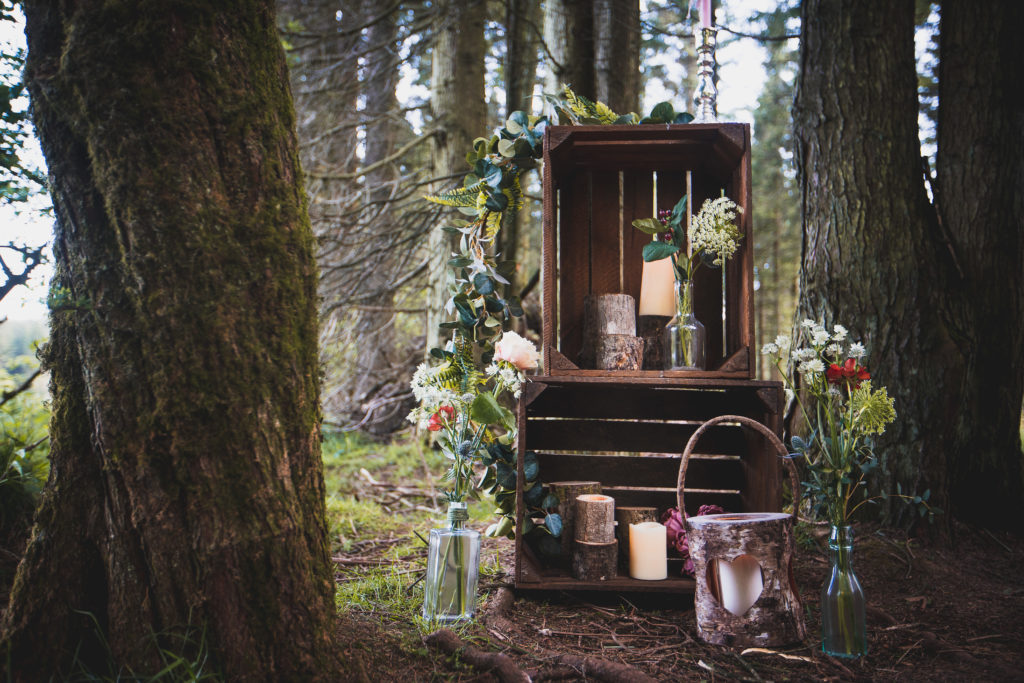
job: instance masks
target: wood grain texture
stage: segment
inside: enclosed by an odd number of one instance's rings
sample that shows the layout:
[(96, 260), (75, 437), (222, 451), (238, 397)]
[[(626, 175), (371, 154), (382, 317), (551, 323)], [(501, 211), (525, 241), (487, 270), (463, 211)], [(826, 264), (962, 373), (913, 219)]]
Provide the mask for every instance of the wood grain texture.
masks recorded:
[(582, 581), (604, 581), (614, 578), (617, 574), (618, 542), (614, 539), (609, 542), (594, 543), (578, 540), (573, 543), (572, 572), (573, 577)]
[(576, 508), (574, 536), (576, 541), (599, 544), (606, 544), (612, 542), (615, 537), (615, 513), (614, 498), (600, 494), (581, 494), (576, 497), (575, 504)]

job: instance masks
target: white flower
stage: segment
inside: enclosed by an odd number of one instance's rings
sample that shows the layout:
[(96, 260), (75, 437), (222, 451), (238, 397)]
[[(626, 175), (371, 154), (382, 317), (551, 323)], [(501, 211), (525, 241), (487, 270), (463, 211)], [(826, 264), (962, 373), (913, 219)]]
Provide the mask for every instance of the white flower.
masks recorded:
[(499, 367), (497, 363), (492, 362), (485, 370), (485, 371), (488, 376), (492, 376), (496, 375), (499, 371)]
[(813, 320), (809, 319), (805, 319), (801, 322), (801, 326), (809, 330), (815, 328), (818, 324)]
[(838, 356), (842, 354), (842, 345), (838, 343), (831, 343), (826, 349), (826, 353), (833, 356)]
[(802, 349), (797, 349), (792, 352), (791, 356), (793, 360), (798, 362), (807, 361), (817, 358), (817, 352), (811, 348), (800, 348)]
[(761, 353), (763, 355), (773, 355), (779, 353), (779, 346), (775, 343), (767, 343), (762, 346)]
[(820, 373), (824, 371), (824, 363), (819, 359), (816, 358), (811, 360), (807, 360), (801, 363), (798, 367), (798, 372), (801, 374), (816, 373)]
[(850, 356), (856, 359), (860, 359), (866, 355), (866, 350), (863, 344), (859, 342), (856, 342), (851, 345), (849, 350)]
[(697, 216), (693, 218), (689, 233), (690, 244), (694, 252), (704, 252), (716, 256), (712, 264), (720, 266), (737, 251), (742, 236), (734, 221), (743, 210), (728, 197), (723, 196), (712, 200), (706, 200)]
[(833, 384), (834, 385), (829, 385), (828, 392), (829, 396), (835, 398), (839, 398), (842, 396), (842, 392), (839, 387)]
[(837, 324), (833, 327), (834, 331), (834, 335), (831, 337), (835, 341), (840, 342), (846, 339), (848, 332), (847, 328), (841, 325)]
[(536, 368), (539, 361), (539, 354), (533, 343), (512, 331), (506, 331), (495, 345), (494, 361), (506, 360), (520, 370), (524, 370)]
[(821, 346), (831, 339), (831, 335), (827, 331), (822, 328), (816, 328), (812, 334), (812, 343), (816, 346)]
[(790, 348), (791, 342), (790, 337), (783, 335), (779, 335), (775, 338), (774, 343), (782, 350), (786, 350)]

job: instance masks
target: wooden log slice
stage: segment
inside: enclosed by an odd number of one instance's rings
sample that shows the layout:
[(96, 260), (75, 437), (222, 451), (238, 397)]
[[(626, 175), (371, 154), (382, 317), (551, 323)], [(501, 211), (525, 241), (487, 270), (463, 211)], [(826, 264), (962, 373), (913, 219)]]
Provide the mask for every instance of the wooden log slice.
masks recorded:
[(598, 358), (596, 350), (598, 339), (608, 335), (636, 336), (635, 303), (633, 297), (627, 294), (605, 294), (601, 295), (589, 295), (584, 298), (583, 340), (580, 356), (581, 368), (602, 368), (595, 364)]
[(665, 369), (665, 353), (663, 341), (664, 328), (672, 318), (668, 316), (642, 315), (638, 317), (638, 328), (637, 335), (644, 339), (642, 370), (660, 370)]
[(575, 541), (571, 570), (573, 577), (583, 581), (602, 581), (615, 578), (618, 552), (618, 542), (613, 540), (609, 543), (590, 543), (582, 541)]
[[(699, 636), (706, 641), (717, 645), (752, 647), (775, 647), (804, 640), (806, 633), (801, 602), (792, 579), (792, 559), (794, 547), (791, 516), (783, 513), (727, 513), (691, 517), (686, 520), (690, 554), (694, 564), (696, 583), (695, 608)], [(744, 614), (736, 615), (723, 607), (713, 561), (733, 563), (742, 556), (751, 556), (761, 568), (763, 586), (759, 596)]]
[(616, 527), (615, 535), (619, 545), (619, 567), (628, 568), (629, 560), (629, 525), (644, 522), (657, 522), (657, 509), (653, 507), (617, 507), (615, 511)]
[(560, 501), (556, 511), (561, 516), (563, 524), (562, 533), (560, 537), (561, 545), (561, 557), (560, 564), (564, 569), (569, 569), (573, 552), (573, 543), (575, 539), (575, 522), (576, 510), (575, 501), (577, 496), (583, 494), (601, 494), (601, 484), (597, 481), (559, 481), (546, 483), (550, 490)]
[(581, 494), (576, 497), (575, 534), (575, 540), (590, 543), (608, 543), (615, 540), (614, 498), (600, 494)]
[(623, 335), (604, 335), (597, 339), (595, 347), (595, 365), (597, 369), (614, 370), (640, 370), (643, 360), (644, 340), (639, 337)]

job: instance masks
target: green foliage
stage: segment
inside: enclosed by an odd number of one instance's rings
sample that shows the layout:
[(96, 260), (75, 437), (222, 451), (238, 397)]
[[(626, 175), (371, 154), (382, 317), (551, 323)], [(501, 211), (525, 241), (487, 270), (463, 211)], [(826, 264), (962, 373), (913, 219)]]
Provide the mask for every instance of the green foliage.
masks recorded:
[[(47, 428), (50, 414), (38, 391), (25, 390), (0, 402), (0, 529), (5, 537), (11, 532), (27, 529), (49, 472)], [(17, 378), (6, 369), (0, 369), (0, 392), (9, 397), (27, 378), (23, 375)], [(34, 368), (37, 363), (33, 357), (21, 356), (9, 360), (9, 368)]]
[[(21, 76), (24, 65), (25, 51), (5, 43), (0, 46), (0, 202), (6, 203), (25, 202), (34, 194), (42, 191), (45, 182), (40, 172), (26, 163), (23, 157), (25, 141), (30, 136), (27, 94)], [(0, 22), (13, 22), (16, 3), (10, 0), (0, 0)]]

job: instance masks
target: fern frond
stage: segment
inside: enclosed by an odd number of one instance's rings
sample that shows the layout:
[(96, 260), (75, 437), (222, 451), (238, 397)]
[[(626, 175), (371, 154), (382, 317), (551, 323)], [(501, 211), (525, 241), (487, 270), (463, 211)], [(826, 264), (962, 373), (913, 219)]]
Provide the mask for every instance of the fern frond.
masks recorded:
[(477, 183), (468, 187), (463, 187), (452, 190), (442, 192), (435, 195), (429, 195), (425, 197), (425, 200), (438, 204), (455, 207), (475, 207), (480, 190), (481, 183)]
[(504, 212), (488, 212), (485, 224), (485, 237), (489, 239), (494, 237), (500, 230), (502, 223)]
[(578, 120), (594, 120), (601, 124), (607, 125), (614, 124), (618, 117), (608, 106), (600, 102), (594, 102), (574, 92), (568, 85), (564, 85), (565, 102), (568, 109)]

